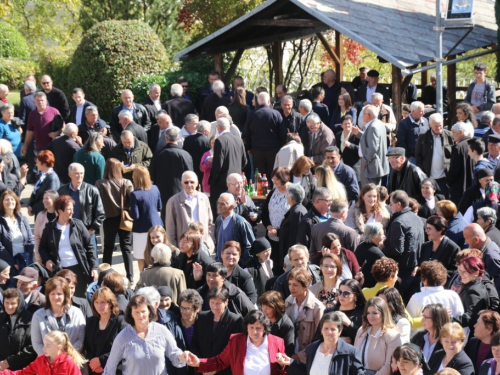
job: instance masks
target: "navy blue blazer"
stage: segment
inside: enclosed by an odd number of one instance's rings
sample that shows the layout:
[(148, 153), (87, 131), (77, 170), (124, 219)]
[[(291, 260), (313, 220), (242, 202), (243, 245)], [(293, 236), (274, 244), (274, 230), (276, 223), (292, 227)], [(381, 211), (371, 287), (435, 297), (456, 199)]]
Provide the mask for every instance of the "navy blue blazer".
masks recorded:
[(145, 191), (143, 190), (134, 190), (130, 195), (130, 215), (134, 222), (132, 232), (137, 233), (147, 233), (152, 226), (157, 225), (163, 225), (163, 221), (158, 213), (162, 208), (162, 203), (160, 193), (156, 185), (152, 185), (150, 190)]
[(48, 174), (45, 179), (35, 193), (34, 191), (32, 194), (29, 201), (28, 206), (32, 208), (32, 211), (35, 216), (44, 209), (43, 202), (43, 197), (44, 193), (48, 190), (53, 190), (58, 191), (60, 185), (60, 181), (57, 173), (53, 172)]
[[(341, 121), (341, 114), (340, 109), (332, 113), (331, 118), (329, 125), (329, 127), (334, 133), (334, 134), (342, 130), (341, 125), (340, 127)], [(350, 108), (350, 109), (346, 111), (345, 115), (349, 115), (352, 116), (353, 120), (353, 125), (357, 125), (357, 109), (353, 107)]]
[[(6, 262), (11, 266), (11, 275), (14, 268), (13, 266), (17, 263), (13, 255), (12, 234), (6, 220), (2, 214), (0, 217), (0, 258)], [(24, 241), (24, 251), (30, 255), (31, 260), (33, 260), (34, 240), (33, 233), (32, 233), (28, 219), (22, 215), (17, 215), (17, 220), (19, 224), (23, 237)]]
[[(81, 114), (80, 123), (81, 124), (85, 123), (86, 122), (85, 111), (88, 106), (95, 106), (94, 104), (86, 100), (85, 100), (83, 104), (83, 109)], [(76, 123), (77, 106), (76, 104), (72, 106), (72, 107), (70, 115), (70, 122)]]

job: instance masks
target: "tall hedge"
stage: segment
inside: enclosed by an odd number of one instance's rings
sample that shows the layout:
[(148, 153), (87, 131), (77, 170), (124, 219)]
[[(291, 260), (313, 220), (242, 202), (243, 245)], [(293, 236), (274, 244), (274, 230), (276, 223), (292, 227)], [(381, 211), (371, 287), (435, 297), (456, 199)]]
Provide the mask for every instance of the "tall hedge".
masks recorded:
[(134, 78), (147, 74), (164, 72), (168, 64), (168, 60), (165, 49), (157, 36), (150, 27), (139, 21), (104, 21), (91, 28), (84, 36), (73, 56), (69, 73), (69, 87), (82, 87), (87, 99), (98, 105), (100, 116), (106, 120), (110, 118), (112, 108), (120, 103), (120, 94), (123, 89), (130, 88)]
[(18, 58), (25, 59), (30, 58), (30, 53), (25, 39), (19, 31), (13, 26), (5, 22), (0, 21), (0, 58)]

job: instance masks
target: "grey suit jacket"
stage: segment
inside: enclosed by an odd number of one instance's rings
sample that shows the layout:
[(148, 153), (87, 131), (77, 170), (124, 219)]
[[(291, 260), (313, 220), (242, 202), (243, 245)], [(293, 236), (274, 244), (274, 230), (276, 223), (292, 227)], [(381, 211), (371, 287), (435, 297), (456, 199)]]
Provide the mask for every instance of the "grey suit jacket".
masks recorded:
[(367, 178), (378, 178), (389, 174), (389, 163), (386, 155), (387, 153), (387, 138), (386, 129), (384, 123), (377, 119), (374, 119), (370, 124), (366, 130), (361, 138), (359, 146), (363, 156), (361, 159), (361, 173), (366, 173)]

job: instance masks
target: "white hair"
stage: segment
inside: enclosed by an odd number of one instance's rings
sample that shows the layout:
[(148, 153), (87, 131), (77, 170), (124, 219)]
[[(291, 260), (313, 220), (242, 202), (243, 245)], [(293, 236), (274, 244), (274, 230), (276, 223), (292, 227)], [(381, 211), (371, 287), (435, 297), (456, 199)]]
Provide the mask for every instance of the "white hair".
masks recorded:
[(147, 298), (152, 305), (156, 304), (157, 303), (159, 304), (161, 300), (161, 296), (157, 289), (155, 287), (149, 286), (147, 287), (143, 287), (136, 292), (135, 295), (141, 295)]
[(439, 113), (433, 113), (433, 114), (429, 116), (429, 124), (436, 122), (444, 123), (443, 122), (443, 116)]
[(85, 171), (85, 169), (83, 165), (79, 163), (74, 162), (70, 164), (68, 168), (68, 172), (71, 173), (72, 173), (75, 167), (80, 168), (84, 171)]
[(0, 92), (4, 92), (9, 91), (8, 86), (4, 84), (0, 84)]
[(212, 90), (216, 93), (221, 95), (224, 90), (224, 84), (221, 80), (215, 80), (212, 86)]
[(126, 118), (130, 120), (131, 121), (133, 121), (133, 117), (131, 112), (127, 110), (121, 110), (118, 115), (119, 118)]
[(181, 180), (184, 180), (185, 175), (186, 176), (190, 176), (197, 182), (198, 182), (198, 178), (195, 172), (191, 171), (188, 170), (188, 171), (183, 172), (182, 177), (181, 175)]
[(172, 96), (174, 96), (181, 97), (183, 93), (183, 88), (181, 84), (176, 83), (171, 86), (171, 90), (170, 91)]
[(224, 130), (229, 130), (231, 125), (228, 119), (226, 118), (221, 118), (217, 120), (216, 125), (221, 127)]
[(37, 91), (37, 88), (34, 82), (30, 81), (26, 81), (24, 85), (24, 89), (30, 91), (28, 92), (33, 93)]
[(322, 122), (320, 118), (317, 114), (313, 112), (307, 116), (306, 121), (307, 124), (311, 122), (318, 123)]
[(420, 108), (420, 109), (424, 109), (424, 103), (423, 103), (420, 101), (415, 101), (411, 103), (410, 107), (410, 111), (412, 111), (416, 110)]
[(310, 100), (308, 99), (302, 99), (299, 103), (299, 107), (302, 107), (304, 110), (308, 112), (308, 113), (312, 111), (312, 104)]
[(210, 131), (211, 129), (211, 123), (205, 120), (202, 120), (198, 123), (197, 128), (197, 132), (203, 133), (201, 132), (205, 131)]
[(269, 93), (265, 92), (262, 92), (258, 94), (258, 104), (261, 105), (266, 105), (270, 102), (270, 98)]
[(371, 118), (375, 118), (377, 117), (379, 112), (377, 108), (376, 107), (372, 105), (369, 105), (363, 108), (364, 113), (365, 113), (369, 114)]
[(227, 107), (225, 106), (220, 106), (218, 107), (217, 107), (215, 112), (216, 116), (220, 111), (220, 113), (229, 114), (229, 111)]
[(382, 100), (383, 102), (383, 95), (380, 93), (376, 93), (378, 92), (374, 93), (373, 92), (371, 99)]
[(227, 198), (227, 200), (228, 204), (234, 206), (232, 207), (236, 207), (236, 202), (234, 197), (233, 194), (229, 193), (225, 192), (227, 193), (222, 193), (220, 196), (220, 198)]
[(165, 265), (169, 264), (171, 260), (172, 254), (171, 248), (165, 244), (161, 243), (160, 243), (156, 245), (155, 245), (151, 251), (151, 256), (154, 260), (154, 262), (159, 264), (161, 265)]
[(453, 132), (453, 130), (458, 131), (462, 131), (465, 137), (472, 137), (474, 133), (474, 129), (472, 124), (463, 122), (460, 121), (453, 125), (451, 129)]
[(76, 124), (72, 123), (67, 123), (69, 124), (66, 124), (63, 130), (63, 134), (67, 136), (69, 136), (74, 133), (78, 131), (78, 128)]
[(159, 88), (161, 91), (161, 88), (159, 84), (153, 83), (155, 84), (152, 84), (149, 88), (149, 92), (152, 92), (155, 88)]

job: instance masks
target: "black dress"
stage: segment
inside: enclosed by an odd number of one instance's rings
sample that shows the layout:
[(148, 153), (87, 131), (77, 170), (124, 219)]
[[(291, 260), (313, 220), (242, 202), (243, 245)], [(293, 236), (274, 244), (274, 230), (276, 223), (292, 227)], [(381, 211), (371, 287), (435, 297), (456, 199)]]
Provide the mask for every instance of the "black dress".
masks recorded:
[(350, 343), (349, 344), (353, 345), (355, 340), (356, 335), (358, 330), (362, 324), (362, 319), (364, 308), (362, 307), (357, 307), (353, 309), (349, 310), (340, 310), (340, 304), (330, 309), (325, 310), (325, 314), (329, 312), (338, 311), (342, 311), (351, 321), (351, 326), (344, 326), (343, 331), (342, 329), (341, 337), (346, 337), (350, 339)]
[(375, 262), (385, 256), (383, 253), (374, 243), (366, 241), (360, 244), (356, 249), (354, 253), (363, 273), (364, 277), (363, 288), (371, 288), (375, 286), (376, 282), (371, 272), (372, 267)]
[(448, 272), (448, 281), (452, 276), (456, 268), (456, 256), (460, 249), (458, 245), (450, 239), (448, 237), (444, 236), (436, 251), (432, 251), (433, 245), (432, 241), (425, 242), (421, 247), (420, 256), (418, 260), (418, 264), (421, 265), (423, 261), (436, 260), (442, 263)]

